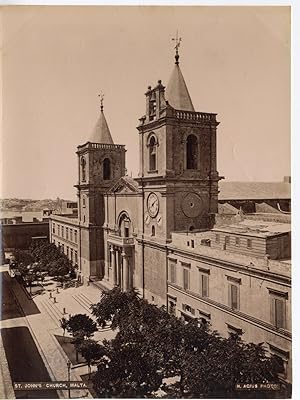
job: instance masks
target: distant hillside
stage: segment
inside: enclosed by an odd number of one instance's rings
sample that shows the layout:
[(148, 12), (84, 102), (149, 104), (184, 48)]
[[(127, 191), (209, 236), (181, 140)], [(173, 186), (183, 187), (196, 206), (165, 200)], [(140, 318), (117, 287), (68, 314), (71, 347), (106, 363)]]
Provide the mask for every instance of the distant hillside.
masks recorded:
[(54, 210), (61, 209), (62, 203), (71, 200), (66, 200), (58, 198), (56, 200), (50, 199), (39, 200), (25, 199), (18, 199), (12, 198), (14, 199), (0, 199), (0, 210), (24, 211), (41, 211), (47, 209)]

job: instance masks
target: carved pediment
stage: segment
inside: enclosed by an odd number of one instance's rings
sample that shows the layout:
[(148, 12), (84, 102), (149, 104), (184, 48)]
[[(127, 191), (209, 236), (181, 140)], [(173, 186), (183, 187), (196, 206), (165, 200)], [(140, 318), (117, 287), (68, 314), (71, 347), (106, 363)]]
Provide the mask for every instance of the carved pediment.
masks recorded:
[(132, 178), (126, 176), (121, 178), (120, 178), (112, 187), (109, 191), (111, 193), (121, 193), (119, 194), (126, 193), (137, 193), (138, 191), (138, 183)]

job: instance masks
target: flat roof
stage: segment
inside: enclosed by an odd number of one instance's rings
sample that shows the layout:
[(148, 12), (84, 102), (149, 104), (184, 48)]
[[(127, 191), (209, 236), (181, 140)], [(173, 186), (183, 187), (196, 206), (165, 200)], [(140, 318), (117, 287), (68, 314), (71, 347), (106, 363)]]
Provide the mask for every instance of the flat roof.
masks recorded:
[(268, 221), (258, 220), (250, 220), (246, 219), (238, 223), (232, 224), (222, 227), (223, 226), (217, 227), (212, 229), (212, 231), (217, 232), (223, 232), (251, 236), (260, 237), (264, 237), (264, 238), (278, 235), (291, 232), (291, 223), (281, 223)]

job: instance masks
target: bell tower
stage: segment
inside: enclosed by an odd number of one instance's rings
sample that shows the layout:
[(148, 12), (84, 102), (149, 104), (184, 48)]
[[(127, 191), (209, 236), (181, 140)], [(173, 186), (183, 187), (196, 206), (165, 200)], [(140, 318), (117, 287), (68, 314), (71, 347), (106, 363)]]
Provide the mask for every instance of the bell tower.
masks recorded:
[(218, 187), (219, 175), (216, 168), (216, 133), (218, 124), (215, 113), (196, 112), (179, 65), (179, 58), (178, 49), (181, 41), (176, 37), (176, 44), (175, 65), (166, 89), (160, 80), (154, 88), (148, 87), (146, 94), (146, 114), (141, 118), (138, 128), (140, 140), (140, 168), (138, 181), (141, 188), (144, 192), (145, 226), (144, 232), (145, 236), (150, 238), (154, 236), (162, 240), (169, 240), (173, 231), (182, 231), (205, 230), (212, 228), (218, 205)]
[(77, 188), (78, 204), (78, 215), (80, 231), (79, 242), (79, 253), (81, 274), (86, 279), (90, 277), (102, 278), (104, 274), (104, 256), (103, 227), (105, 216), (104, 195), (108, 190), (120, 177), (125, 175), (125, 146), (114, 144), (103, 110), (103, 98), (102, 96), (100, 114), (98, 120), (89, 141), (77, 147), (78, 165), (78, 184), (74, 186)]

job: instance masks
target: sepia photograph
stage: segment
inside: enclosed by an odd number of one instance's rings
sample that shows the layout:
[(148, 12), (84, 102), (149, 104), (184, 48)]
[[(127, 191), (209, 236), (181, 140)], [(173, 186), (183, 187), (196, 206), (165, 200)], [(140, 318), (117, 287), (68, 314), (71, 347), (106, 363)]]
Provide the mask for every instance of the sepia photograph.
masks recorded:
[(1, 399), (110, 398), (128, 398), (287, 399), (292, 397), (293, 373), (292, 345), (291, 110), (291, 6), (206, 6), (202, 5), (142, 6), (101, 5), (81, 6), (12, 5), (1, 7), (1, 36), (2, 113), (0, 195), (0, 286), (1, 290), (0, 395)]

